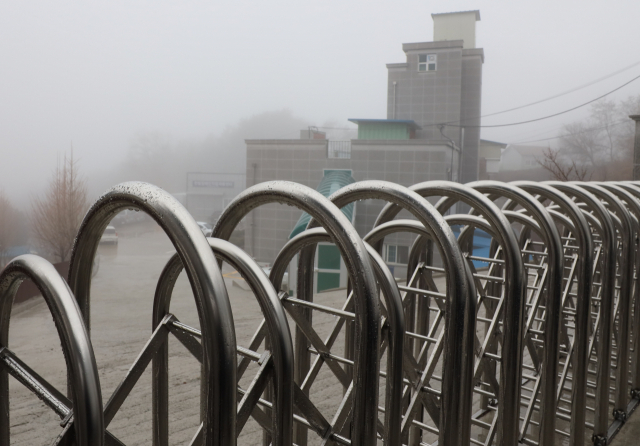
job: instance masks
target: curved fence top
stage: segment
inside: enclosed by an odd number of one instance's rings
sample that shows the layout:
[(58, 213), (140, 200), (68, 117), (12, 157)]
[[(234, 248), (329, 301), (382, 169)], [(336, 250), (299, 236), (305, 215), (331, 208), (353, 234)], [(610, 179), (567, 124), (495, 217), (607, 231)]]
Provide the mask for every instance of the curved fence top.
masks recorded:
[[(294, 361), (292, 339), (284, 309), (275, 289), (262, 269), (251, 258), (246, 252), (227, 241), (208, 237), (208, 242), (216, 256), (228, 263), (243, 276), (255, 295), (265, 318), (269, 340), (269, 348), (275, 369), (275, 409), (273, 413), (273, 444), (281, 446), (290, 445), (292, 441), (294, 384), (293, 377)], [(169, 312), (172, 290), (183, 266), (179, 256), (175, 253), (167, 263), (159, 279), (154, 300), (154, 325), (158, 324)], [(238, 420), (238, 425), (244, 425), (251, 411), (251, 407), (245, 407), (241, 401), (242, 409), (238, 411), (242, 416), (242, 420)], [(242, 364), (239, 369), (243, 369)]]
[[(504, 250), (507, 268), (507, 276), (505, 281), (507, 298), (504, 313), (505, 332), (514, 333), (514, 336), (506, 337), (503, 345), (504, 357), (501, 364), (505, 371), (501, 375), (500, 395), (499, 402), (501, 408), (498, 412), (502, 440), (505, 444), (517, 442), (519, 437), (518, 427), (519, 423), (518, 417), (520, 402), (520, 381), (522, 358), (524, 306), (524, 268), (517, 241), (509, 222), (493, 202), (476, 190), (460, 184), (446, 181), (430, 181), (414, 185), (410, 189), (425, 197), (444, 197), (435, 208), (441, 213), (445, 213), (454, 203), (461, 201), (476, 209), (495, 229)], [(394, 204), (387, 204), (377, 218), (376, 225), (389, 221), (399, 213), (401, 208)]]
[(226, 445), (235, 444), (236, 388), (223, 383), (236, 382), (236, 341), (231, 308), (223, 278), (208, 243), (196, 222), (184, 207), (170, 194), (155, 186), (140, 182), (121, 183), (110, 189), (96, 201), (87, 213), (78, 232), (72, 251), (69, 272), (69, 285), (77, 300), (88, 329), (90, 325), (90, 287), (93, 259), (103, 231), (111, 219), (121, 210), (133, 209), (145, 212), (161, 226), (173, 244), (185, 267), (195, 298), (203, 334), (204, 374), (207, 378), (203, 385), (203, 393), (207, 395), (204, 435), (205, 444)]
[[(389, 269), (374, 248), (370, 244), (365, 243), (367, 251), (371, 257), (377, 280), (385, 300), (386, 307), (385, 322), (389, 329), (389, 342), (386, 386), (385, 415), (385, 431), (383, 437), (386, 445), (391, 445), (399, 444), (401, 425), (402, 403), (404, 338), (405, 329), (404, 310), (401, 296), (394, 278)], [(276, 287), (280, 285), (287, 267), (297, 253), (308, 246), (313, 246), (321, 242), (331, 242), (332, 240), (324, 228), (312, 228), (299, 233), (288, 241), (278, 254), (272, 268), (269, 278)]]
[[(61, 343), (67, 368), (67, 375), (72, 391), (72, 405), (58, 390), (57, 397), (66, 407), (57, 409), (58, 415), (67, 416), (73, 414), (73, 427), (75, 431), (77, 444), (81, 446), (101, 446), (104, 442), (104, 419), (102, 409), (102, 399), (97, 366), (88, 333), (85, 327), (80, 310), (68, 286), (51, 264), (42, 258), (32, 255), (22, 255), (12, 260), (0, 273), (0, 355), (13, 355), (5, 350), (9, 348), (9, 321), (14, 297), (20, 284), (26, 279), (33, 281), (41, 293), (51, 312)], [(8, 380), (0, 380), (0, 446), (10, 446), (9, 408), (9, 395)], [(12, 356), (13, 362), (20, 361)]]
[[(476, 182), (465, 185), (444, 181), (430, 181), (407, 187), (383, 181), (350, 182), (327, 198), (311, 188), (282, 180), (248, 187), (224, 209), (209, 239), (177, 199), (153, 185), (138, 182), (122, 183), (108, 190), (91, 207), (82, 221), (71, 254), (68, 285), (49, 262), (31, 254), (14, 258), (0, 273), (0, 446), (11, 446), (9, 376), (13, 377), (62, 418), (62, 430), (55, 444), (101, 445), (121, 443), (107, 428), (148, 366), (152, 366), (152, 444), (168, 446), (170, 438), (169, 338), (173, 335), (194, 358), (199, 380), (200, 414), (189, 413), (200, 425), (190, 444), (233, 446), (254, 427), (262, 432), (263, 446), (322, 444), (403, 446), (433, 443), (450, 446), (491, 446), (571, 444), (607, 445), (640, 402), (640, 182)], [(92, 266), (104, 228), (124, 208), (145, 212), (160, 225), (177, 251), (164, 266), (155, 290), (151, 336), (105, 405), (90, 336)], [(50, 384), (9, 349), (9, 326), (14, 296), (23, 280), (33, 280), (48, 306), (64, 351), (69, 397)], [(274, 259), (269, 276), (253, 257), (227, 240), (244, 217), (259, 206), (276, 203), (297, 207), (308, 221), (306, 229), (299, 226)], [(246, 348), (236, 344), (236, 327), (221, 267), (224, 261), (247, 283), (264, 317)], [(175, 285), (184, 268), (193, 292), (200, 329), (181, 322), (170, 310)], [(360, 200), (386, 200), (372, 228), (362, 238), (342, 210)], [(328, 277), (347, 287), (321, 295), (312, 288)], [(287, 268), (297, 294), (285, 291)], [(324, 404), (338, 408), (332, 418), (325, 418)], [(396, 218), (401, 211), (411, 213), (413, 220)]]
[(250, 211), (262, 205), (270, 203), (280, 203), (296, 207), (306, 212), (326, 229), (344, 257), (354, 287), (356, 312), (356, 355), (354, 378), (353, 417), (353, 445), (371, 444), (376, 438), (378, 387), (378, 373), (379, 361), (378, 352), (380, 337), (380, 313), (376, 282), (370, 259), (363, 242), (347, 218), (333, 203), (316, 191), (298, 184), (284, 181), (273, 181), (252, 186), (237, 196), (222, 213), (213, 231), (213, 237), (228, 239), (238, 223)]
[(542, 444), (552, 443), (555, 435), (555, 414), (557, 386), (557, 382), (555, 378), (558, 374), (560, 325), (562, 297), (562, 286), (564, 271), (564, 258), (561, 240), (555, 224), (551, 216), (542, 204), (526, 191), (510, 184), (491, 181), (479, 181), (466, 185), (483, 193), (489, 194), (490, 198), (497, 196), (508, 198), (514, 204), (522, 206), (537, 223), (547, 248), (547, 261), (549, 266), (548, 281), (547, 285), (549, 296), (549, 302), (545, 305), (546, 310), (545, 343), (543, 370), (544, 378), (541, 391), (541, 409), (540, 440)]
[[(446, 334), (448, 346), (454, 347), (445, 353), (443, 367), (450, 371), (451, 376), (457, 377), (467, 385), (456, 384), (453, 379), (443, 379), (443, 395), (441, 407), (440, 439), (446, 439), (452, 445), (463, 444), (469, 439), (470, 425), (465, 422), (471, 410), (471, 402), (472, 388), (467, 384), (471, 381), (467, 378), (473, 375), (473, 367), (463, 359), (472, 353), (475, 331), (475, 313), (476, 309), (475, 288), (468, 278), (467, 268), (452, 231), (442, 217), (429, 202), (413, 191), (397, 184), (383, 181), (361, 181), (342, 188), (332, 194), (329, 198), (337, 207), (341, 208), (355, 201), (369, 199), (382, 199), (411, 212), (424, 226), (429, 228), (443, 255), (447, 273), (447, 288), (450, 299), (446, 302), (448, 313), (448, 320)], [(450, 406), (457, 408), (458, 414), (456, 421), (450, 414)], [(311, 220), (308, 227), (313, 227), (315, 221)]]

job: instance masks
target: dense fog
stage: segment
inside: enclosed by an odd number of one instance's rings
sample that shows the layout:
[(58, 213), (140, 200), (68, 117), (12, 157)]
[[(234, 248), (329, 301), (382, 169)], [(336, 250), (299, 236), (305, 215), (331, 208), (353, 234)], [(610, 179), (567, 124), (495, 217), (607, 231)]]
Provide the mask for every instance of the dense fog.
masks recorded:
[[(161, 174), (163, 186), (172, 189), (182, 182), (180, 170), (210, 159), (230, 170), (244, 170), (243, 138), (296, 137), (297, 131), (308, 126), (354, 127), (346, 119), (357, 117), (386, 117), (386, 64), (403, 61), (402, 43), (432, 40), (431, 13), (482, 8), (482, 20), (478, 23), (477, 46), (485, 49), (482, 100), (483, 115), (534, 102), (591, 82), (637, 62), (640, 30), (636, 22), (640, 9), (638, 2), (624, 1), (613, 8), (606, 2), (538, 2), (526, 5), (503, 1), (482, 5), (467, 1), (436, 3), (412, 1), (373, 3), (364, 1), (308, 3), (277, 1), (265, 3), (244, 1), (216, 4), (208, 2), (111, 2), (104, 4), (34, 1), (4, 3), (0, 8), (0, 186), (20, 208), (27, 208), (30, 195), (41, 191), (61, 155), (72, 147), (83, 173), (91, 177), (90, 187), (92, 194), (123, 178), (156, 180)], [(635, 76), (638, 66), (578, 91), (534, 106), (482, 119), (484, 125), (517, 122), (564, 110), (604, 93)], [(556, 136), (563, 124), (585, 117), (589, 110), (583, 110), (523, 126), (483, 129), (482, 138), (513, 142)], [(175, 172), (161, 170), (153, 174), (153, 163), (147, 163), (143, 146), (158, 143), (153, 151), (167, 151), (181, 158)], [(613, 95), (621, 99), (639, 92), (640, 86), (633, 84)]]

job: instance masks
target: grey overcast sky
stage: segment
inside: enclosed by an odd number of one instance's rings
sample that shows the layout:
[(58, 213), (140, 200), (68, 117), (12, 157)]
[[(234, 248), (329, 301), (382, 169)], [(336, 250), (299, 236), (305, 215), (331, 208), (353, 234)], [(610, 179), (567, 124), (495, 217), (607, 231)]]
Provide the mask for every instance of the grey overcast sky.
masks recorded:
[[(405, 61), (401, 43), (433, 40), (432, 13), (479, 9), (482, 17), (477, 27), (477, 46), (485, 49), (482, 101), (483, 113), (491, 113), (539, 100), (605, 76), (640, 60), (640, 0), (599, 1), (539, 0), (526, 2), (503, 0), (479, 1), (342, 0), (306, 1), (164, 1), (112, 0), (108, 2), (26, 1), (3, 1), (0, 5), (0, 186), (11, 195), (21, 191), (39, 192), (60, 154), (69, 148), (71, 140), (84, 170), (90, 173), (111, 165), (123, 157), (132, 138), (141, 132), (162, 131), (176, 138), (203, 138), (256, 113), (285, 108), (319, 126), (330, 120), (348, 126), (347, 118), (384, 118), (386, 113), (386, 63)], [(499, 124), (535, 118), (569, 108), (601, 95), (640, 74), (640, 65), (582, 90), (536, 106), (484, 119), (482, 124)], [(555, 136), (563, 124), (587, 116), (585, 109), (529, 125), (483, 130), (481, 137), (510, 143)], [(617, 99), (640, 93), (640, 79), (611, 96)]]

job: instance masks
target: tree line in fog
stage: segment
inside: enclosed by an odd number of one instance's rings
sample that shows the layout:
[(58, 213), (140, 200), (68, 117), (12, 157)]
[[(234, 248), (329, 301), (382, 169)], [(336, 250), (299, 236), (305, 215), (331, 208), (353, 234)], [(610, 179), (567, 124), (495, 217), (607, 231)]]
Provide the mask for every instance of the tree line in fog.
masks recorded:
[(628, 180), (632, 179), (635, 124), (628, 116), (640, 114), (640, 94), (620, 101), (605, 98), (592, 104), (588, 118), (567, 124), (563, 127), (557, 149), (548, 149), (540, 162), (541, 166), (547, 170), (559, 181), (581, 180), (585, 181), (592, 180), (604, 181), (617, 180)]

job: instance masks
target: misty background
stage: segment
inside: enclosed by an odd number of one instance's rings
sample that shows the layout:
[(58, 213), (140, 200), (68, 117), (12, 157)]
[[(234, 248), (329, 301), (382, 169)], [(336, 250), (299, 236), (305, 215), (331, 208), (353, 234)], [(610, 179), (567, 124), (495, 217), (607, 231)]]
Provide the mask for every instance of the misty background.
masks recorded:
[[(3, 2), (0, 8), (0, 187), (18, 208), (29, 209), (30, 199), (44, 189), (61, 157), (72, 148), (80, 170), (88, 179), (90, 201), (109, 186), (125, 180), (147, 180), (175, 193), (184, 189), (185, 173), (191, 170), (245, 172), (245, 138), (297, 138), (300, 130), (312, 125), (328, 132), (328, 138), (348, 138), (355, 127), (346, 119), (362, 117), (386, 118), (387, 63), (403, 62), (402, 43), (433, 40), (431, 13), (481, 9), (481, 20), (477, 25), (477, 47), (484, 48), (482, 110), (485, 115), (538, 101), (619, 72), (584, 88), (537, 105), (484, 118), (482, 125), (495, 125), (533, 119), (562, 111), (598, 97), (640, 74), (639, 28), (640, 1), (540, 1), (533, 3), (463, 1), (431, 2), (402, 0), (391, 2), (352, 1), (348, 2), (241, 1), (223, 2), (116, 1), (88, 4), (66, 1)], [(482, 129), (482, 138), (509, 143), (543, 140), (553, 148), (563, 126), (588, 117), (588, 106), (570, 113), (525, 125)], [(640, 93), (640, 80), (608, 96), (616, 102)]]

